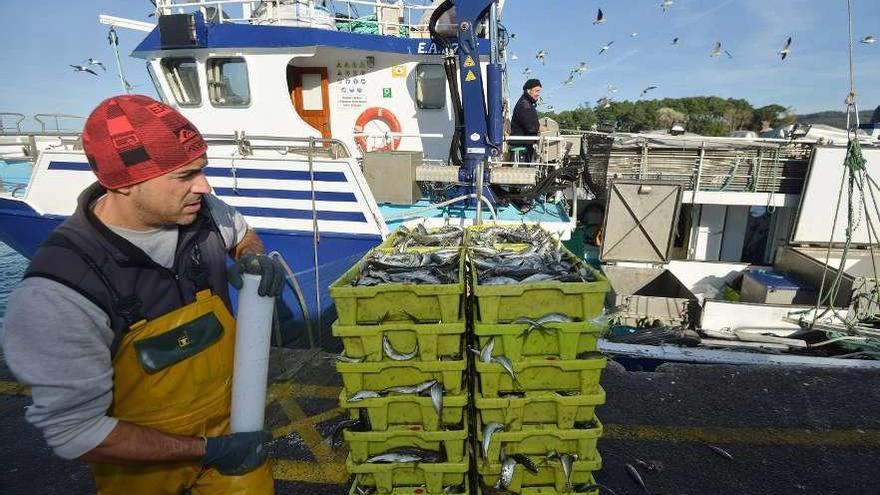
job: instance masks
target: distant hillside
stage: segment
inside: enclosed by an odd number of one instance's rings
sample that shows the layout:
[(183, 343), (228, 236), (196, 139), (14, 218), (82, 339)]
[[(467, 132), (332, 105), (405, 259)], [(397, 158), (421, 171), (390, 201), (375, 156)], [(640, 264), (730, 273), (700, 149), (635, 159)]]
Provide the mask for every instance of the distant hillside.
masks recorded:
[[(796, 122), (800, 123), (815, 124), (821, 124), (828, 125), (842, 129), (846, 128), (846, 113), (842, 111), (826, 111), (822, 112), (800, 115), (796, 115)], [(873, 110), (863, 110), (859, 112), (860, 123), (869, 123), (873, 113)]]

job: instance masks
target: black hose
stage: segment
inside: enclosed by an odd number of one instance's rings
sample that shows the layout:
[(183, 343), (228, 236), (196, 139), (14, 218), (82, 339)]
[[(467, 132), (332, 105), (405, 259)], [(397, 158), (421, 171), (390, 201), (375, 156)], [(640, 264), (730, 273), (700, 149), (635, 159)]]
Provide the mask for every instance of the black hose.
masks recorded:
[(444, 50), (444, 70), (449, 87), (454, 116), (454, 130), (449, 150), (448, 163), (459, 167), (463, 165), (463, 157), (464, 153), (463, 146), (464, 121), (463, 110), (457, 76), (456, 60), (453, 48), (447, 39), (437, 33), (436, 26), (442, 16), (454, 6), (450, 0), (446, 0), (437, 7), (432, 14), (429, 21), (429, 31), (432, 41)]

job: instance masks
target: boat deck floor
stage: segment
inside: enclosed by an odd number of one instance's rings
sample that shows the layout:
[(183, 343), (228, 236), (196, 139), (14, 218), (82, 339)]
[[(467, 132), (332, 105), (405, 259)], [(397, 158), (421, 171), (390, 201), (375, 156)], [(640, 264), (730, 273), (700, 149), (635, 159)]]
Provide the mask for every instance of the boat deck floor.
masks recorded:
[[(597, 410), (606, 430), (599, 446), (605, 466), (596, 479), (619, 495), (643, 493), (628, 476), (624, 465), (636, 459), (663, 462), (662, 473), (641, 473), (650, 493), (777, 494), (830, 493), (869, 493), (876, 485), (876, 462), (880, 454), (880, 391), (877, 387), (880, 371), (869, 371), (662, 364), (655, 372), (628, 372), (612, 362), (601, 380), (607, 392), (607, 404)], [(344, 468), (345, 452), (331, 450), (321, 441), (329, 426), (342, 415), (336, 404), (341, 381), (329, 361), (312, 352), (284, 349), (273, 353), (266, 425), (276, 438), (271, 447), (278, 494), (347, 494), (349, 481)], [(85, 464), (53, 457), (37, 431), (23, 419), (24, 407), (31, 402), (26, 389), (15, 383), (0, 359), (0, 454), (5, 461), (0, 468), (0, 485), (4, 494), (47, 494), (94, 493), (92, 482)], [(724, 459), (707, 447), (707, 443), (721, 447), (733, 455), (733, 460)]]

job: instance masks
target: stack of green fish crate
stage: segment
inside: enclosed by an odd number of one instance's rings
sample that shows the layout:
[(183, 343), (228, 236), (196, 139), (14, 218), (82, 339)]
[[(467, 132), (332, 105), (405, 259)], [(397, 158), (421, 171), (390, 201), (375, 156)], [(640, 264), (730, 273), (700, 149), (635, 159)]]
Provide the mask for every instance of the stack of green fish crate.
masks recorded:
[[(519, 226), (516, 236), (498, 235), (499, 227), (472, 227), (466, 232), (465, 243), (469, 256), (470, 273), (469, 278), (473, 309), (473, 334), (476, 376), (474, 393), (475, 465), (480, 489), (488, 493), (490, 487), (525, 495), (568, 493), (596, 493), (592, 474), (602, 467), (596, 443), (603, 429), (595, 414), (595, 407), (604, 403), (605, 394), (598, 382), (607, 360), (597, 350), (597, 341), (604, 324), (603, 317), (604, 299), (611, 286), (601, 274), (583, 263), (538, 227)], [(506, 272), (494, 268), (492, 259), (479, 259), (504, 250), (529, 258), (563, 260), (585, 280), (560, 281), (541, 275), (529, 276), (532, 266), (517, 272), (517, 281), (502, 275)]]
[[(339, 318), (333, 325), (333, 335), (343, 340), (344, 353), (337, 365), (344, 388), (338, 400), (352, 421), (344, 436), (349, 449), (347, 468), (355, 477), (350, 494), (423, 494), (470, 493), (467, 479), (470, 466), (466, 445), (469, 435), (466, 412), (469, 402), (466, 385), (467, 367), (465, 340), (465, 262), (461, 244), (462, 230), (448, 228), (435, 232), (402, 230), (364, 258), (330, 287)], [(436, 259), (453, 260), (453, 277), (437, 280)]]

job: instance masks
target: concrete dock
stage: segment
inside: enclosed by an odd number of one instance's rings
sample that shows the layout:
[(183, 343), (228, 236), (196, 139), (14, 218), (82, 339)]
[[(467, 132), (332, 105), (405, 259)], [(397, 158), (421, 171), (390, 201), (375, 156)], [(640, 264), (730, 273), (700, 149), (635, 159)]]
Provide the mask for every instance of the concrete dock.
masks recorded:
[[(601, 380), (607, 394), (607, 404), (597, 410), (606, 432), (599, 446), (605, 466), (596, 479), (619, 495), (644, 493), (627, 474), (625, 464), (638, 460), (662, 462), (662, 472), (641, 472), (650, 493), (658, 494), (880, 494), (875, 477), (880, 451), (880, 372), (835, 370), (686, 365), (663, 365), (654, 372), (628, 372), (612, 362)], [(309, 351), (279, 350), (273, 354), (266, 424), (276, 438), (271, 447), (278, 494), (347, 494), (349, 480), (344, 467), (345, 451), (333, 451), (322, 439), (341, 412), (336, 405), (341, 383), (330, 362)], [(30, 401), (27, 389), (16, 383), (4, 365), (0, 363), (0, 472), (0, 494), (83, 494), (95, 492), (86, 465), (53, 457), (37, 431), (23, 419), (24, 409)], [(710, 450), (709, 444), (723, 448), (733, 456), (731, 461)]]

